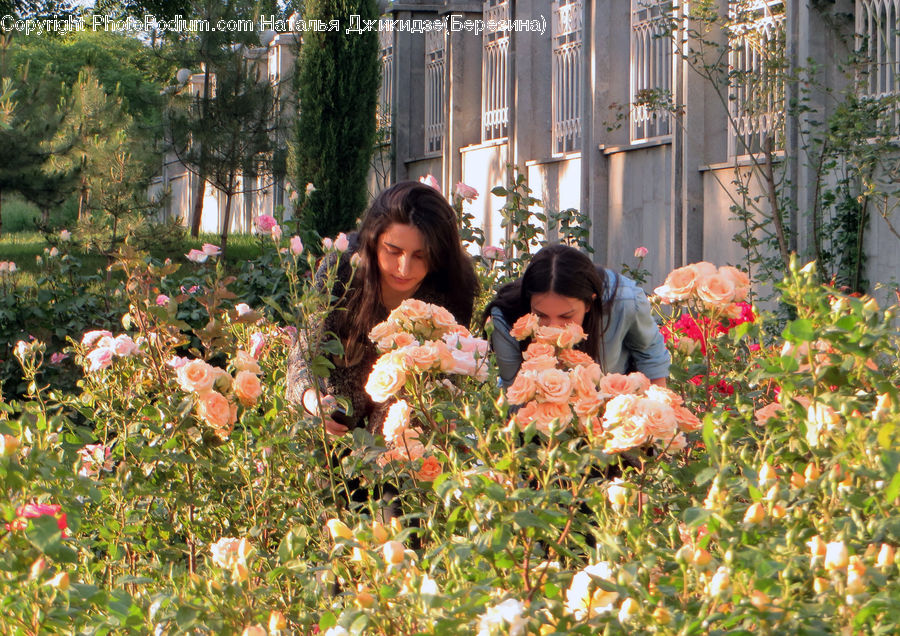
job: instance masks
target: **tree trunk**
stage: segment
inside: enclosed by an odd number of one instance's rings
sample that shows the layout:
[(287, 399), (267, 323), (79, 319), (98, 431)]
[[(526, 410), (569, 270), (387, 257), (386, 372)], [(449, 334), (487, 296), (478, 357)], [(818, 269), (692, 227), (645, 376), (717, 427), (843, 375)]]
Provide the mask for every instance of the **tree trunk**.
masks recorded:
[[(191, 225), (191, 236), (197, 238), (201, 224), (205, 191), (206, 175), (206, 151), (205, 147), (201, 145), (200, 152), (200, 159), (197, 169), (198, 183), (195, 189)], [(210, 96), (210, 65), (208, 61), (204, 64), (204, 78), (203, 95), (201, 103), (201, 119), (205, 119), (208, 111), (207, 107)]]
[(221, 258), (222, 262), (225, 261), (227, 250), (227, 243), (230, 221), (232, 198), (233, 200), (233, 187), (230, 187), (226, 194), (226, 200), (224, 217), (221, 238), (221, 251), (222, 249)]
[(0, 236), (2, 236), (2, 191), (0, 191)]

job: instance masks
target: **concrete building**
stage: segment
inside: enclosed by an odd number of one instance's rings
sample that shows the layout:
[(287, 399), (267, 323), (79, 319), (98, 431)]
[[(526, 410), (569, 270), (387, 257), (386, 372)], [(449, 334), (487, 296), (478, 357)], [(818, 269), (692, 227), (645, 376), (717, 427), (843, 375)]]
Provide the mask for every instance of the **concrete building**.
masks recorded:
[[(380, 144), (369, 179), (372, 193), (395, 181), (435, 175), (448, 195), (459, 180), (479, 190), (481, 197), (467, 207), (484, 229), (488, 243), (499, 244), (504, 238), (499, 211), (505, 201), (489, 191), (508, 182), (516, 165), (547, 210), (578, 209), (589, 214), (596, 261), (615, 267), (632, 262), (636, 246), (650, 249), (644, 265), (654, 274), (653, 285), (672, 268), (697, 260), (744, 265), (747, 253), (733, 238), (737, 233), (762, 239), (782, 231), (770, 213), (775, 199), (788, 231), (780, 249), (812, 257), (816, 250), (811, 237), (830, 219), (822, 190), (838, 188), (842, 165), (824, 167), (809, 156), (813, 131), (837, 111), (843, 93), (866, 99), (900, 96), (900, 0), (721, 0), (689, 6), (707, 13), (689, 16), (687, 3), (640, 0), (401, 0), (383, 3), (384, 16), (379, 25), (383, 69), (379, 112)], [(864, 239), (867, 280), (888, 282), (900, 274), (900, 220), (890, 214), (900, 197), (885, 197), (885, 217), (870, 209)], [(296, 51), (295, 34), (280, 34), (256, 53), (268, 66), (271, 82), (288, 77)], [(245, 196), (231, 229), (247, 230), (253, 215), (269, 211), (285, 197), (280, 187)], [(171, 214), (188, 209), (194, 178), (176, 163), (168, 163), (160, 185), (172, 188)], [(883, 192), (895, 195), (900, 188), (899, 162), (880, 177)], [(215, 214), (204, 213), (204, 229), (216, 230)], [(735, 205), (752, 211), (746, 220), (735, 219)], [(207, 189), (210, 207), (220, 206), (222, 197)], [(856, 49), (862, 54), (855, 66), (846, 66)], [(895, 135), (900, 135), (896, 109), (891, 116)], [(841, 237), (823, 243), (834, 252)]]

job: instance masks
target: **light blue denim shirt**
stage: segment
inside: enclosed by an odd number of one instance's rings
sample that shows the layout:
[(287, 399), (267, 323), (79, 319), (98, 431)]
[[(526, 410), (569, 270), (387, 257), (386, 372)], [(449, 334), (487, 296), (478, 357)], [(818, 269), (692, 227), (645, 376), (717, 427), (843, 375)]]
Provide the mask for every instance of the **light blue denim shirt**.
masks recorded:
[[(649, 302), (643, 290), (632, 280), (607, 269), (606, 274), (610, 289), (616, 288), (616, 294), (611, 303), (608, 325), (604, 337), (604, 360), (602, 366), (606, 373), (624, 373), (637, 370), (651, 379), (668, 377), (671, 358), (658, 327), (652, 315)], [(503, 386), (509, 386), (517, 374), (523, 360), (519, 341), (510, 335), (510, 327), (499, 308), (494, 307), (490, 313), (494, 328), (491, 340)]]

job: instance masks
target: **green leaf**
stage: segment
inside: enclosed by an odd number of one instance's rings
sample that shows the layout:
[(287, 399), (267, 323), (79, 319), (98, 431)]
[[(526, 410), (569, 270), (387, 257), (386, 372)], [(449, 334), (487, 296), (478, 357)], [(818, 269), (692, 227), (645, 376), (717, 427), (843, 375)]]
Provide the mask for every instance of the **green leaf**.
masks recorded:
[(719, 456), (718, 441), (715, 435), (716, 429), (714, 421), (710, 413), (704, 417), (704, 421), (702, 431), (702, 437), (708, 453), (715, 462), (719, 462)]
[(513, 514), (513, 522), (521, 528), (527, 528), (531, 527), (538, 528), (549, 531), (550, 527), (548, 523), (533, 513), (526, 511), (519, 511)]
[(323, 614), (319, 622), (319, 626), (320, 630), (326, 630), (336, 625), (337, 623), (337, 619), (335, 615), (331, 612), (327, 612)]
[(47, 555), (61, 562), (74, 563), (77, 559), (76, 553), (62, 542), (61, 530), (59, 529), (57, 519), (50, 515), (45, 515), (31, 520), (30, 527), (27, 531), (27, 537), (30, 543)]
[(815, 330), (811, 321), (807, 319), (798, 319), (788, 323), (785, 333), (785, 338), (793, 341), (806, 342), (811, 342), (816, 338)]
[(894, 476), (885, 491), (885, 501), (889, 506), (895, 500), (900, 492), (900, 472), (894, 473)]

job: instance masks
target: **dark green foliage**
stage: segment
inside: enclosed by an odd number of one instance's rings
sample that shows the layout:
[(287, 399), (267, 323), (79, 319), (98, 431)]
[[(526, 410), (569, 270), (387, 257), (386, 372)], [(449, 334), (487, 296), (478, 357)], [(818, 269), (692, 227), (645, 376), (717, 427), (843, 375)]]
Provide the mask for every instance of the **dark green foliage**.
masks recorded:
[[(366, 180), (375, 134), (375, 109), (380, 78), (377, 33), (348, 33), (340, 30), (335, 32), (310, 31), (304, 34), (304, 44), (298, 61), (297, 78), (300, 111), (294, 143), (293, 182), (301, 189), (309, 182), (317, 188), (304, 212), (302, 224), (324, 236), (351, 229), (367, 204)], [(305, 6), (304, 19), (325, 21), (339, 20), (342, 29), (349, 25), (349, 15), (359, 15), (364, 20), (378, 18), (375, 0), (311, 0)]]

